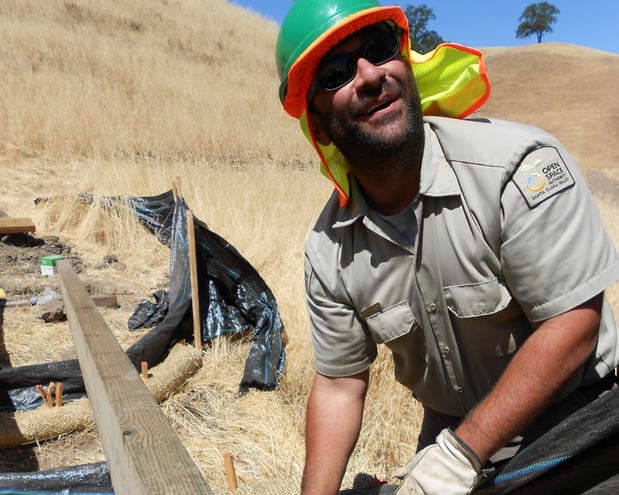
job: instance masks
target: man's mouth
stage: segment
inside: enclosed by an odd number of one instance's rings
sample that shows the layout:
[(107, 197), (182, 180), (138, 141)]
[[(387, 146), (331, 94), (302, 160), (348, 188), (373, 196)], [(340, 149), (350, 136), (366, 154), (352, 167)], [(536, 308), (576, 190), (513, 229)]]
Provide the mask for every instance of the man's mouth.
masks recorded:
[(390, 99), (385, 101), (384, 101), (372, 107), (368, 110), (367, 114), (370, 115), (374, 114), (385, 108), (389, 107), (392, 103), (394, 101)]

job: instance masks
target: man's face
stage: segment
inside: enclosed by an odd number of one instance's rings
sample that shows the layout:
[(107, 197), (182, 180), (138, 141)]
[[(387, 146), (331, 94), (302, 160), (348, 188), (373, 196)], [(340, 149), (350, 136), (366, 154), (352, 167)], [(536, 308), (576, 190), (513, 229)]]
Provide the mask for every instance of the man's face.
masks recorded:
[[(412, 144), (423, 126), (418, 91), (408, 62), (399, 55), (399, 34), (393, 33), (397, 38), (397, 53), (386, 61), (381, 61), (389, 48), (379, 45), (384, 42), (385, 32), (374, 25), (352, 35), (334, 47), (322, 60), (312, 84), (309, 118), (316, 139), (323, 144), (333, 142), (348, 159), (355, 162), (357, 157), (368, 158), (395, 154)], [(342, 68), (341, 73), (337, 71), (338, 64)], [(345, 82), (351, 74), (351, 80)]]

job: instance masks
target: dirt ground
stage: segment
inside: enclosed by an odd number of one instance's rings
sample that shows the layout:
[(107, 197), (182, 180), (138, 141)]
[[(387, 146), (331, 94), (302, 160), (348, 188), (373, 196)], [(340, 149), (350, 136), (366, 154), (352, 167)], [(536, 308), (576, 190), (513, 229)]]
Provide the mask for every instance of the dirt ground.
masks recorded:
[[(28, 306), (36, 306), (38, 310), (38, 317), (49, 323), (64, 321), (62, 310), (61, 291), (58, 278), (42, 275), (40, 259), (50, 255), (59, 255), (69, 262), (77, 274), (84, 274), (88, 266), (79, 255), (73, 252), (73, 246), (54, 236), (40, 236), (28, 233), (19, 233), (0, 236), (0, 287), (4, 292), (4, 310)], [(94, 278), (85, 283), (87, 291), (94, 295), (100, 295), (104, 293), (115, 294), (116, 290), (108, 284), (100, 284)], [(121, 270), (125, 267), (111, 254), (100, 261), (100, 265), (91, 268), (113, 267), (117, 270)], [(10, 357), (2, 345), (4, 339), (0, 337), (0, 366), (12, 366)], [(2, 315), (0, 312), (0, 336), (4, 337), (2, 327)], [(54, 313), (61, 315), (55, 317)]]
[(71, 253), (72, 247), (56, 237), (41, 237), (25, 233), (23, 234), (11, 234), (0, 237), (0, 268), (2, 287), (7, 294), (11, 294), (13, 299), (28, 299), (39, 296), (43, 293), (44, 286), (48, 285), (51, 279), (41, 276), (41, 270), (40, 259), (45, 256), (52, 255), (60, 255), (69, 260), (71, 264), (78, 273), (83, 271), (84, 265), (82, 261), (78, 256)]
[[(63, 242), (58, 237), (41, 237), (27, 233), (5, 235), (0, 237), (0, 287), (7, 298), (0, 308), (0, 368), (13, 366), (15, 359), (7, 350), (5, 343), (4, 327), (6, 322), (12, 320), (15, 311), (19, 311), (21, 316), (49, 311), (53, 305), (57, 314), (64, 316), (61, 303), (59, 308), (56, 301), (44, 306), (36, 305), (37, 299), (46, 293), (47, 288), (60, 296), (58, 281), (52, 277), (44, 277), (41, 273), (40, 257), (55, 254), (60, 255), (69, 260), (76, 271), (83, 272), (84, 264), (80, 257), (72, 253), (72, 246)], [(22, 447), (0, 450), (0, 472), (19, 472), (36, 471), (39, 467), (33, 446)], [(58, 320), (47, 323), (52, 327)]]
[[(113, 255), (104, 256), (98, 264), (88, 264), (75, 251), (75, 247), (54, 236), (40, 236), (35, 233), (21, 233), (0, 236), (0, 287), (4, 292), (4, 300), (0, 297), (0, 368), (76, 358), (70, 331), (64, 310), (59, 279), (53, 276), (44, 276), (41, 272), (40, 258), (50, 255), (60, 255), (71, 264), (88, 291), (92, 296), (111, 295), (118, 305), (99, 308), (116, 337), (125, 346), (143, 335), (143, 331), (132, 332), (128, 330), (127, 319), (140, 301), (149, 298), (150, 294), (144, 293), (138, 288), (132, 290), (114, 280), (121, 280), (125, 266)], [(38, 445), (28, 445), (15, 448), (0, 449), (0, 472), (23, 472), (36, 471), (62, 465), (86, 464), (105, 460), (96, 433), (83, 431), (70, 433), (57, 440), (53, 449), (43, 449)], [(118, 277), (103, 276), (113, 272), (118, 272)]]

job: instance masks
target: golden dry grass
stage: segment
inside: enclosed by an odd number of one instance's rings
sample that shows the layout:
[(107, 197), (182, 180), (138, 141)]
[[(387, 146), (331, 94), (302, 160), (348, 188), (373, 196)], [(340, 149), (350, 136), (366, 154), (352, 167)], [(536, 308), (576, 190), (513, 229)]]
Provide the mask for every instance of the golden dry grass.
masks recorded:
[(554, 134), (567, 145), (582, 168), (586, 170), (614, 169), (619, 161), (619, 151), (613, 144), (619, 137), (619, 103), (612, 83), (619, 75), (619, 56), (605, 52), (563, 43), (543, 43), (508, 49), (487, 49), (487, 63), (489, 75), (493, 85), (491, 98), (480, 114), (530, 123), (543, 128)]
[[(248, 346), (221, 341), (207, 351), (202, 369), (162, 407), (211, 487), (219, 494), (225, 487), (222, 454), (228, 450), (234, 454), (239, 483), (245, 485), (277, 478), (299, 478), (302, 469), (305, 401), (312, 374), (312, 358), (303, 291), (302, 250), (308, 232), (331, 188), (315, 169), (315, 158), (296, 125), (279, 107), (273, 49), (278, 26), (222, 0), (181, 1), (7, 0), (0, 4), (0, 159), (3, 180), (0, 207), (12, 216), (30, 216), (37, 224), (37, 236), (58, 235), (89, 264), (80, 279), (117, 293), (121, 309), (102, 309), (103, 316), (124, 348), (142, 334), (128, 332), (126, 323), (136, 304), (167, 284), (169, 252), (127, 215), (112, 216), (101, 208), (78, 203), (77, 194), (142, 196), (161, 193), (175, 183), (197, 217), (233, 244), (262, 274), (277, 298), (289, 338), (286, 375), (278, 391), (236, 395)], [(561, 138), (587, 171), (595, 170), (610, 181), (618, 181), (616, 140), (619, 110), (613, 87), (619, 71), (618, 56), (568, 45), (544, 44), (529, 47), (488, 50), (488, 68), (494, 85), (491, 100), (479, 114), (525, 121), (547, 128)], [(395, 468), (408, 460), (414, 450), (420, 413), (408, 393), (394, 383), (389, 355), (383, 351), (374, 368), (363, 432), (349, 468), (348, 485), (355, 473), (364, 472), (387, 478)], [(27, 307), (4, 311), (4, 344), (15, 365), (63, 359), (74, 353), (67, 324), (46, 325), (37, 320), (35, 310)], [(2, 469), (49, 468), (104, 460), (96, 432), (79, 432), (27, 449), (0, 453)], [(617, 203), (612, 194), (599, 194), (598, 201), (605, 221), (616, 244), (619, 236), (615, 221)], [(106, 254), (115, 254), (128, 267), (124, 271), (93, 268)], [(32, 201), (35, 197), (57, 198), (37, 208)], [(615, 286), (610, 291), (612, 304), (618, 308), (619, 295)]]

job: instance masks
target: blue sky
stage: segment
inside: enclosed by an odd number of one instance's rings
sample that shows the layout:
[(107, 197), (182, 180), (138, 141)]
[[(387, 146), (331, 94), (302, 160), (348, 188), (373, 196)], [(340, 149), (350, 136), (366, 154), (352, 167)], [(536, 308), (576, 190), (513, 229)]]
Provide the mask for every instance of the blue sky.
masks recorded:
[[(424, 0), (412, 1), (382, 0), (383, 5), (396, 4), (404, 7), (409, 4), (418, 5), (424, 4), (433, 9), (436, 19), (428, 23), (428, 28), (437, 32), (443, 39), (475, 47), (506, 46), (517, 46), (536, 43), (536, 36), (518, 40), (515, 35), (520, 16), (528, 5), (536, 0), (470, 0), (463, 2), (452, 0)], [(561, 10), (556, 23), (552, 25), (553, 33), (546, 33), (541, 41), (565, 42), (607, 51), (619, 55), (619, 0), (547, 0)], [(294, 0), (230, 0), (234, 3), (281, 23)]]

